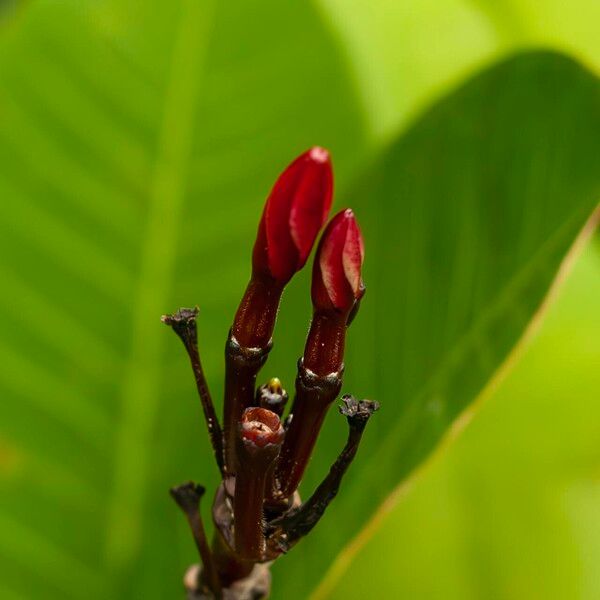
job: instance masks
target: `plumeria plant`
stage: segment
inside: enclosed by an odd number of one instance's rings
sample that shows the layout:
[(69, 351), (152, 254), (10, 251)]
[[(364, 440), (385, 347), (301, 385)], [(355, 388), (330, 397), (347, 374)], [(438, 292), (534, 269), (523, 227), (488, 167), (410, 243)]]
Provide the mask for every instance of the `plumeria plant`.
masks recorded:
[(283, 290), (294, 274), (305, 266), (321, 227), (325, 224), (332, 204), (333, 176), (329, 152), (316, 146), (296, 158), (279, 177), (266, 201), (252, 255), (252, 275), (235, 316), (225, 348), (225, 381), (223, 426), (219, 423), (202, 369), (197, 342), (197, 308), (183, 309), (161, 318), (182, 340), (190, 359), (222, 483), (217, 489), (212, 510), (215, 531), (212, 545), (208, 542), (199, 509), (204, 487), (190, 482), (171, 489), (171, 494), (186, 515), (202, 562), (190, 568), (183, 579), (189, 598), (258, 599), (270, 595), (270, 563), (291, 548), (316, 525), (336, 495), (342, 479), (356, 453), (367, 422), (379, 404), (343, 395), (340, 411), (350, 425), (347, 443), (320, 485), (304, 503), (297, 492), (327, 412), (341, 391), (346, 330), (355, 316), (365, 291), (361, 273), (364, 255), (363, 239), (353, 212), (346, 208), (332, 218), (322, 235), (314, 260), (311, 289), (313, 313), (304, 353), (299, 360), (294, 399), (289, 414), (285, 416), (288, 394), (276, 376), (256, 389), (256, 379), (273, 345), (272, 339)]

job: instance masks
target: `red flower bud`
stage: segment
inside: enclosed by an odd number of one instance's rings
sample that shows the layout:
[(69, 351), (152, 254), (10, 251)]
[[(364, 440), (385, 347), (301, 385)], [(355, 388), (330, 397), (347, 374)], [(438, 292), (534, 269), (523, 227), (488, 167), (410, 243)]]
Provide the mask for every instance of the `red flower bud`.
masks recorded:
[(332, 201), (333, 178), (331, 164), (328, 152), (321, 147), (313, 147), (294, 160), (278, 178), (267, 200), (260, 223), (253, 253), (253, 268), (256, 272), (268, 274), (283, 285), (289, 281), (294, 274), (304, 266), (320, 229), (326, 220)]
[(361, 275), (361, 270), (364, 257), (364, 248), (361, 233), (352, 210), (346, 209), (334, 216), (324, 232), (320, 242), (314, 264), (312, 282), (312, 299), (315, 310), (329, 310), (333, 308), (344, 313), (349, 313), (364, 293), (365, 289)]

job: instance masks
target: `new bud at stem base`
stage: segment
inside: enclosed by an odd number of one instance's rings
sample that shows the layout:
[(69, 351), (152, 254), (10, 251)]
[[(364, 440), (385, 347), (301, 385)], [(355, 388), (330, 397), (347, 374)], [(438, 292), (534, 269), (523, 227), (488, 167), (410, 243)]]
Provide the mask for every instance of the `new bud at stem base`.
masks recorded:
[(277, 378), (271, 378), (268, 383), (261, 386), (257, 389), (255, 401), (256, 405), (274, 412), (280, 417), (283, 415), (284, 409), (288, 399), (288, 394), (282, 387), (280, 380)]

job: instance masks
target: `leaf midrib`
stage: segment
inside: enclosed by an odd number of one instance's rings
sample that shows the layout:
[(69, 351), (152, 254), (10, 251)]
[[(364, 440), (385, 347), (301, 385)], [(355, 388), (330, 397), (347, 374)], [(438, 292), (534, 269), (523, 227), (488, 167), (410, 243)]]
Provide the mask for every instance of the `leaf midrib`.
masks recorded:
[(113, 489), (108, 501), (108, 519), (106, 527), (105, 546), (107, 567), (112, 571), (122, 571), (135, 557), (141, 543), (143, 503), (147, 485), (151, 434), (154, 428), (159, 404), (160, 360), (164, 336), (158, 318), (165, 311), (171, 286), (181, 214), (184, 202), (187, 172), (191, 154), (197, 100), (212, 20), (213, 2), (201, 4), (194, 0), (182, 0), (173, 51), (155, 162), (152, 173), (148, 216), (142, 242), (140, 275), (132, 308), (131, 347), (121, 390), (121, 413), (117, 427), (114, 466)]

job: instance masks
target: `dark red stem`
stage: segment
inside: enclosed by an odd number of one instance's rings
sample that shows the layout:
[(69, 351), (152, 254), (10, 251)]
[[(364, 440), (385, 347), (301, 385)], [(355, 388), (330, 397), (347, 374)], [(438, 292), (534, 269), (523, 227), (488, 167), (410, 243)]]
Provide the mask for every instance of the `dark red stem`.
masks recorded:
[(339, 393), (342, 382), (342, 371), (330, 374), (326, 376), (320, 376), (307, 369), (300, 360), (298, 368), (298, 375), (296, 381), (296, 395), (292, 409), (292, 419), (286, 433), (284, 442), (276, 469), (276, 488), (274, 492), (274, 498), (281, 500), (289, 498), (298, 487), (310, 458), (322, 425), (328, 409)]
[(246, 578), (251, 573), (254, 566), (253, 562), (240, 559), (232, 548), (231, 549), (219, 531), (215, 531), (213, 539), (212, 550), (217, 570), (223, 587), (227, 588), (236, 581)]
[(265, 348), (270, 344), (277, 315), (283, 287), (268, 275), (253, 273), (237, 311), (231, 333), (240, 346), (247, 348)]
[(271, 348), (270, 344), (261, 348), (249, 348), (240, 346), (230, 334), (226, 347), (225, 354), (226, 363), (225, 376), (224, 432), (225, 444), (226, 469), (229, 476), (233, 475), (237, 472), (236, 451), (237, 426), (245, 409), (254, 405), (255, 399), (255, 388), (257, 375), (264, 364)]
[(304, 351), (304, 364), (305, 368), (320, 376), (324, 376), (337, 372), (342, 368), (348, 315), (332, 309), (333, 310), (318, 310), (314, 313)]
[(237, 311), (226, 347), (225, 354), (226, 369), (225, 378), (224, 427), (226, 466), (228, 474), (232, 475), (236, 473), (235, 452), (236, 427), (244, 410), (254, 405), (256, 378), (265, 362), (272, 345), (271, 341), (283, 287), (265, 274), (253, 274)]
[(262, 560), (266, 549), (263, 506), (265, 498), (265, 491), (270, 469), (279, 453), (283, 439), (284, 431), (279, 418), (274, 412), (261, 408), (250, 408), (245, 411), (239, 426), (237, 444), (238, 463), (244, 466), (236, 472), (234, 502), (234, 543), (236, 552), (244, 559), (256, 562)]
[(328, 408), (340, 392), (342, 380), (347, 314), (331, 309), (329, 310), (315, 310), (305, 347), (304, 356), (298, 365), (298, 375), (296, 379), (296, 394), (291, 412), (291, 422), (288, 428), (280, 458), (277, 464), (273, 499), (284, 500), (291, 496), (299, 485), (310, 458)]

